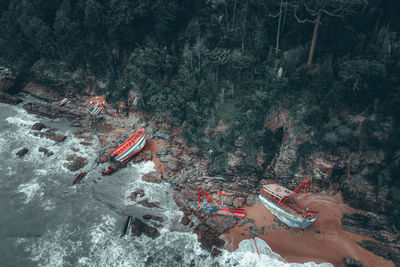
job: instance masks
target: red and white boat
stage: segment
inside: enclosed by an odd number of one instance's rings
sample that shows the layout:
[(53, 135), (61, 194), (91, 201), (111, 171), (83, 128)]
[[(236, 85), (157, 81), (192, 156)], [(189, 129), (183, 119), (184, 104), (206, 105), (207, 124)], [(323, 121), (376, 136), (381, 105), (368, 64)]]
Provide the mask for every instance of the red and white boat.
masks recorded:
[[(119, 166), (124, 166), (130, 159), (141, 151), (144, 147), (146, 143), (146, 133), (144, 128), (141, 128), (137, 133), (130, 138), (128, 139), (111, 153), (112, 158), (110, 159), (113, 161), (120, 163)], [(119, 168), (113, 168), (110, 166), (108, 170), (102, 173), (104, 175), (110, 174)]]

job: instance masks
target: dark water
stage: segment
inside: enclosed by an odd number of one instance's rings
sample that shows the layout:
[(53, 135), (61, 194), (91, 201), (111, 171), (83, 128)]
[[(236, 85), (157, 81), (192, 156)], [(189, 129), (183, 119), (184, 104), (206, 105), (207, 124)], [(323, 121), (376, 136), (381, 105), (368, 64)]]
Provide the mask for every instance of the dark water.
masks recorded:
[[(28, 114), (19, 106), (0, 104), (0, 266), (188, 266), (192, 262), (199, 266), (285, 266), (285, 263), (267, 255), (262, 255), (262, 259), (258, 260), (258, 255), (250, 252), (223, 252), (222, 256), (216, 259), (210, 258), (208, 252), (202, 251), (192, 230), (184, 227), (179, 223), (182, 215), (172, 198), (173, 193), (169, 184), (154, 184), (141, 181), (140, 176), (153, 170), (154, 164), (150, 162), (131, 164), (109, 177), (101, 177), (101, 171), (105, 169), (106, 165), (98, 165), (93, 161), (98, 150), (97, 143), (92, 147), (81, 146), (72, 133), (77, 130), (64, 120), (51, 120)], [(120, 238), (124, 221), (127, 215), (140, 218), (144, 214), (153, 214), (164, 218), (163, 226), (160, 237), (153, 239), (146, 236), (137, 237), (127, 236)], [(70, 186), (75, 174), (63, 167), (67, 155), (72, 153), (88, 158), (89, 162), (83, 169), (88, 172), (83, 185)], [(34, 123), (40, 121), (68, 136), (64, 143), (58, 144), (50, 140), (39, 138), (29, 134), (30, 128)], [(136, 188), (142, 188), (145, 192), (144, 199), (158, 203), (161, 207), (151, 209), (137, 205), (126, 197)], [(24, 146), (30, 150), (21, 160), (14, 154)], [(44, 147), (54, 152), (54, 156), (48, 157), (38, 151), (38, 147)], [(71, 148), (79, 148), (79, 153), (72, 152)], [(305, 266), (315, 266), (311, 262)], [(297, 264), (287, 264), (293, 266)]]

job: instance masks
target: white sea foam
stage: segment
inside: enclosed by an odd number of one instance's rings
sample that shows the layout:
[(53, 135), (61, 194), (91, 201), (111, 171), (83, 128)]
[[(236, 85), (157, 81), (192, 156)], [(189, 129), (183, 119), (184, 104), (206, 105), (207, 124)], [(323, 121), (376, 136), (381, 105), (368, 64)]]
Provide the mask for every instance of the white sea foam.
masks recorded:
[(64, 258), (69, 255), (75, 253), (81, 249), (82, 245), (82, 241), (73, 241), (68, 237), (73, 234), (67, 225), (60, 225), (55, 232), (49, 231), (32, 244), (33, 245), (24, 250), (31, 253), (31, 260), (37, 263), (38, 266), (50, 266), (54, 267), (70, 265), (66, 263)]
[(31, 182), (23, 184), (21, 184), (18, 188), (18, 192), (21, 193), (25, 194), (25, 199), (24, 204), (28, 203), (37, 195), (39, 195), (40, 198), (43, 194), (44, 193), (40, 191), (41, 189), (41, 187), (39, 183), (37, 183), (37, 179), (36, 178), (31, 181)]

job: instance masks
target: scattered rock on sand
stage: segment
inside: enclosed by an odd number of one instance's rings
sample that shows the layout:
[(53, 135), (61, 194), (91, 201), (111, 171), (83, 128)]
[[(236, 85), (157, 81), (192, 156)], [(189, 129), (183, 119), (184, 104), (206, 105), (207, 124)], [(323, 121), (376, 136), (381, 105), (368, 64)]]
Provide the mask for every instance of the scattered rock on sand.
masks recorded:
[(24, 156), (24, 155), (28, 153), (28, 149), (26, 148), (24, 148), (20, 150), (15, 154), (20, 158)]
[(152, 171), (142, 176), (142, 180), (148, 182), (157, 183), (161, 183), (162, 181), (162, 176), (160, 172), (156, 171)]
[(143, 234), (144, 234), (152, 238), (157, 238), (160, 234), (157, 229), (148, 225), (144, 223), (139, 219), (135, 218), (133, 218), (131, 222), (132, 234), (136, 236), (140, 236)]
[(73, 154), (72, 155), (68, 155), (66, 159), (70, 163), (65, 163), (64, 166), (71, 171), (76, 171), (84, 167), (87, 163), (87, 159)]

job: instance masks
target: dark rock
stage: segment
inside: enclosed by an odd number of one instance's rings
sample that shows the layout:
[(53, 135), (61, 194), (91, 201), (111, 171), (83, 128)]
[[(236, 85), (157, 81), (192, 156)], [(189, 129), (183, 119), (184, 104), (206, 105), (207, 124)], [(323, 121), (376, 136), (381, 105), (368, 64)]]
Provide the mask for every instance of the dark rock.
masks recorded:
[(56, 142), (63, 142), (67, 137), (63, 135), (56, 134), (51, 132), (46, 132), (44, 136), (45, 136), (45, 138), (52, 140)]
[(29, 81), (22, 90), (22, 91), (32, 95), (38, 98), (48, 101), (55, 101), (61, 98), (61, 95), (57, 93), (59, 92), (56, 90), (54, 90), (50, 88), (39, 84), (33, 81)]
[(144, 234), (152, 238), (157, 238), (160, 234), (157, 229), (148, 225), (144, 223), (139, 219), (135, 218), (133, 218), (131, 222), (132, 232), (132, 234), (136, 236), (140, 236), (143, 234)]
[(344, 214), (342, 218), (342, 228), (347, 231), (363, 235), (369, 236), (377, 240), (386, 242), (387, 243), (398, 243), (397, 240), (400, 240), (400, 235), (393, 232), (392, 226), (388, 218), (378, 215), (372, 213), (359, 211), (358, 213)]
[(42, 152), (48, 157), (49, 157), (54, 154), (53, 152), (48, 150), (48, 149), (41, 147), (39, 147), (38, 151), (41, 152)]
[(143, 218), (144, 219), (149, 220), (153, 220), (161, 222), (163, 222), (164, 219), (162, 217), (148, 214), (146, 214), (142, 216)]
[(396, 266), (400, 266), (400, 251), (391, 247), (387, 245), (382, 242), (378, 242), (370, 240), (364, 240), (361, 242), (357, 242), (358, 245), (371, 252), (388, 260), (392, 260)]
[(70, 149), (74, 152), (78, 152), (81, 150), (79, 148), (73, 147)]
[(71, 110), (64, 107), (55, 106), (47, 103), (28, 103), (22, 106), (29, 113), (54, 119), (56, 118), (63, 117), (71, 121), (74, 121), (81, 120), (86, 114), (79, 112), (75, 110)]
[(190, 217), (185, 216), (183, 218), (182, 216), (181, 223), (186, 226), (190, 224), (189, 223), (192, 221), (188, 218)]
[(363, 264), (359, 261), (355, 259), (345, 257), (343, 261), (343, 266), (346, 267), (363, 267)]
[(211, 256), (213, 257), (217, 257), (218, 256), (222, 253), (221, 250), (217, 249), (218, 248), (213, 248), (211, 252)]
[(39, 137), (43, 137), (47, 139), (52, 140), (56, 142), (63, 142), (67, 137), (63, 135), (57, 134), (54, 133), (54, 132), (47, 130), (49, 131), (43, 132), (31, 132), (32, 135)]
[(133, 160), (134, 163), (136, 163), (144, 161), (148, 161), (152, 160), (153, 157), (151, 151), (143, 151), (139, 153)]
[(159, 205), (153, 202), (149, 202), (146, 198), (145, 200), (139, 201), (137, 203), (144, 206), (152, 208), (159, 208)]
[[(1, 73), (0, 78), (0, 100), (1, 98), (1, 93), (5, 93), (10, 92), (17, 78), (10, 73)], [(2, 102), (1, 99), (0, 102)], [(11, 104), (10, 102), (9, 104)]]
[(96, 162), (100, 163), (104, 163), (109, 161), (111, 159), (111, 155), (108, 153), (104, 153), (100, 155), (96, 160)]
[(214, 216), (216, 217), (209, 218), (206, 220), (206, 224), (212, 229), (216, 231), (221, 234), (235, 226), (236, 222), (236, 219), (232, 217), (222, 216)]
[(381, 205), (376, 202), (383, 202), (382, 200), (378, 200), (373, 192), (376, 192), (376, 188), (360, 175), (353, 175), (350, 179), (346, 179), (341, 186), (342, 195), (345, 203), (349, 205), (354, 208), (367, 211), (371, 211), (375, 206)]
[(45, 128), (47, 128), (47, 126), (42, 123), (36, 123), (30, 128), (33, 130), (39, 131)]
[(93, 144), (89, 142), (85, 141), (81, 141), (80, 144), (86, 146), (92, 146)]
[(152, 171), (142, 176), (142, 180), (148, 182), (157, 183), (161, 183), (162, 181), (162, 176), (160, 172), (156, 171)]
[(68, 161), (70, 161), (70, 163), (65, 163), (64, 166), (71, 171), (76, 171), (84, 167), (87, 163), (87, 159), (82, 157), (80, 157), (76, 155), (68, 155), (66, 159)]
[(8, 94), (0, 91), (0, 103), (3, 103), (15, 105), (21, 103), (22, 101), (19, 97)]
[(136, 189), (134, 192), (133, 191), (129, 197), (132, 200), (137, 200), (135, 199), (139, 196), (140, 198), (144, 196), (145, 194), (143, 189)]
[(20, 150), (15, 154), (20, 158), (24, 156), (24, 155), (28, 153), (28, 149), (26, 148), (24, 148)]
[(46, 105), (42, 105), (37, 103), (26, 103), (28, 104), (24, 104), (23, 107), (28, 113), (46, 117), (54, 119), (58, 117), (58, 113), (53, 111), (50, 106)]
[(223, 246), (225, 242), (223, 240), (219, 238), (220, 234), (220, 233), (213, 229), (208, 226), (207, 224), (203, 222), (203, 223), (199, 224), (195, 230), (196, 234), (197, 232), (199, 242), (201, 243), (201, 247), (206, 250), (211, 251), (214, 246), (218, 247), (222, 247)]

